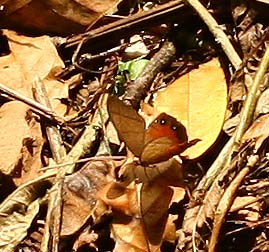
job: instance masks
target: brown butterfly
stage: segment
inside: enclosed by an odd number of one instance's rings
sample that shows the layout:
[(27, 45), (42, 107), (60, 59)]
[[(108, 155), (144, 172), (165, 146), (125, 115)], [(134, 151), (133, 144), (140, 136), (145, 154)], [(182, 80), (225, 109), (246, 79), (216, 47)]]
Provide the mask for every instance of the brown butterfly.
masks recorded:
[(146, 129), (146, 124), (144, 119), (130, 106), (125, 105), (122, 101), (115, 97), (112, 96), (108, 98), (108, 110), (110, 118), (118, 133), (119, 138), (124, 141), (128, 148), (132, 151), (135, 156), (139, 157), (142, 164), (152, 164), (168, 160), (173, 156), (181, 153), (189, 147), (197, 143), (199, 139), (188, 141), (188, 135), (185, 127), (173, 117), (165, 113), (161, 113)]

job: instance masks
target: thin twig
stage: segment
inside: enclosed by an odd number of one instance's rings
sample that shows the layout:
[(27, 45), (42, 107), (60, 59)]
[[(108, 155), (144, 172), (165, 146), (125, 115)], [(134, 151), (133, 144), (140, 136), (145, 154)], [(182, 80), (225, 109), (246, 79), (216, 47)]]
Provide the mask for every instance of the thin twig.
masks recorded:
[(260, 157), (257, 155), (250, 157), (247, 166), (242, 169), (226, 190), (221, 199), (215, 213), (215, 217), (213, 225), (212, 233), (208, 248), (208, 252), (212, 252), (216, 251), (216, 248), (218, 240), (222, 225), (225, 221), (225, 217), (227, 214), (236, 196), (236, 192), (244, 179), (255, 165)]
[(62, 163), (57, 165), (53, 165), (42, 168), (40, 169), (43, 171), (49, 170), (52, 169), (59, 168), (65, 166), (74, 165), (80, 163), (84, 163), (90, 161), (99, 161), (116, 160), (122, 160), (126, 158), (126, 156), (99, 156), (97, 157), (93, 157), (80, 159), (76, 161)]
[[(48, 208), (45, 231), (48, 236), (50, 235), (49, 229), (52, 228), (51, 237), (52, 242), (51, 251), (54, 252), (59, 252), (59, 240), (61, 228), (62, 212), (62, 198), (63, 186), (65, 175), (65, 171), (62, 167), (57, 170), (57, 172), (55, 184), (50, 191)], [(50, 147), (54, 161), (58, 164), (62, 162), (66, 155), (66, 151), (64, 147), (60, 132), (57, 127), (52, 125), (46, 124), (46, 132), (49, 142)], [(49, 108), (52, 108), (44, 85), (42, 81), (38, 80), (39, 81), (34, 82), (34, 87), (33, 89), (34, 93), (34, 97), (42, 104), (43, 104)], [(45, 239), (42, 243), (42, 251), (49, 251), (49, 239)]]
[[(241, 119), (236, 131), (221, 151), (216, 159), (198, 185), (193, 193), (193, 198), (197, 200), (200, 196), (200, 191), (208, 191), (211, 185), (221, 170), (228, 166), (230, 162), (233, 151), (238, 148), (242, 137), (245, 131), (249, 126), (251, 122), (255, 108), (256, 103), (260, 95), (259, 88), (262, 84), (264, 75), (268, 69), (269, 63), (269, 46), (265, 52), (255, 76), (253, 83), (249, 90), (249, 93), (243, 106), (241, 113)], [(197, 214), (202, 211), (199, 207), (195, 208), (191, 208), (185, 214), (193, 216)], [(196, 223), (194, 223), (192, 234), (195, 238), (196, 227)], [(181, 246), (179, 240), (179, 247)], [(193, 248), (195, 252), (195, 247), (193, 247)]]
[(216, 21), (204, 6), (197, 0), (184, 0), (190, 5), (191, 5), (203, 20), (206, 24), (218, 43), (220, 43), (220, 45), (235, 69), (237, 70), (240, 66), (242, 62), (239, 56), (232, 45), (227, 36), (223, 31)]
[(176, 17), (178, 13), (182, 14), (186, 13), (186, 8), (185, 8), (182, 0), (174, 0), (156, 7), (151, 10), (137, 13), (125, 18), (108, 24), (97, 28), (88, 32), (81, 34), (68, 38), (66, 42), (66, 46), (72, 46), (77, 45), (83, 40), (84, 44), (95, 39), (113, 38), (124, 37), (129, 34), (147, 27), (154, 22), (157, 23), (163, 23), (167, 19), (171, 21), (171, 18)]
[(240, 122), (234, 134), (227, 143), (218, 156), (210, 168), (197, 187), (197, 190), (207, 190), (216, 176), (219, 172), (230, 160), (231, 155), (234, 148), (234, 143), (236, 143), (236, 149), (241, 141), (241, 139), (245, 131), (249, 126), (251, 122), (256, 105), (256, 103), (260, 95), (259, 87), (263, 84), (263, 78), (268, 68), (269, 64), (269, 46), (265, 52), (255, 76), (253, 83), (249, 90), (249, 92), (243, 106), (242, 110), (240, 114)]
[(36, 113), (43, 116), (49, 120), (55, 122), (59, 124), (62, 124), (66, 121), (59, 115), (58, 115), (51, 109), (44, 105), (37, 102), (30, 98), (23, 95), (16, 91), (11, 89), (4, 85), (0, 83), (0, 95), (1, 93), (3, 94), (10, 98), (20, 101), (26, 104), (31, 107), (32, 110)]

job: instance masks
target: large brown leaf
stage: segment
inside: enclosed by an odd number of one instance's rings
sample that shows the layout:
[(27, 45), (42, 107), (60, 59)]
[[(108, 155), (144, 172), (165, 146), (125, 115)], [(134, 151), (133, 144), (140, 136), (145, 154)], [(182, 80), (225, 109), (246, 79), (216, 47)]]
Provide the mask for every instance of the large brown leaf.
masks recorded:
[(1, 13), (0, 25), (5, 27), (26, 32), (33, 32), (43, 33), (52, 32), (64, 35), (81, 32), (88, 26), (93, 24), (104, 15), (108, 13), (112, 13), (115, 11), (117, 4), (122, 0), (24, 0), (22, 1), (18, 0), (14, 1), (8, 0), (0, 0), (0, 5), (4, 7)]
[[(0, 58), (0, 83), (10, 88), (27, 97), (32, 97), (32, 87), (37, 78), (42, 80), (46, 86), (47, 92), (54, 111), (58, 114), (64, 114), (65, 110), (65, 105), (61, 104), (60, 99), (68, 97), (68, 87), (61, 82), (48, 76), (53, 68), (64, 66), (54, 46), (49, 37), (45, 36), (33, 38), (19, 35), (11, 31), (4, 31), (4, 34), (8, 37), (11, 53)], [(30, 172), (32, 175), (17, 182), (17, 184), (30, 179), (33, 179), (34, 175), (33, 170), (38, 170), (41, 165), (41, 161), (39, 157), (41, 149), (42, 139), (41, 131), (36, 124), (34, 133), (33, 128), (29, 123), (29, 115), (26, 114), (29, 108), (20, 102), (9, 102), (1, 108), (0, 139), (1, 139), (0, 150), (1, 160), (0, 171), (6, 174), (9, 174), (16, 170), (16, 175), (20, 178), (21, 171)], [(31, 153), (27, 150), (32, 150)]]

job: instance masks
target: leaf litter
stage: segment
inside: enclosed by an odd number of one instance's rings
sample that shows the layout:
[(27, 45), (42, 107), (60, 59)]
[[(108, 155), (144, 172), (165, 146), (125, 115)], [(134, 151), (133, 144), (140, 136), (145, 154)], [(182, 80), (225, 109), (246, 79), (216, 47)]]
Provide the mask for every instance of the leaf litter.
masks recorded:
[[(39, 2), (29, 1), (13, 4), (9, 1), (0, 1), (3, 29), (0, 35), (0, 68), (1, 119), (0, 172), (1, 176), (0, 233), (0, 251), (216, 251), (267, 251), (269, 246), (267, 234), (268, 142), (268, 70), (269, 59), (267, 3), (262, 1), (245, 2), (239, 1), (201, 3), (195, 0), (181, 1), (109, 1), (67, 1), (65, 6), (61, 1)], [(111, 98), (116, 101), (113, 109), (109, 106)], [(40, 9), (46, 10), (33, 21)], [(163, 112), (167, 113), (166, 117), (157, 117)], [(182, 154), (182, 138), (185, 150)]]

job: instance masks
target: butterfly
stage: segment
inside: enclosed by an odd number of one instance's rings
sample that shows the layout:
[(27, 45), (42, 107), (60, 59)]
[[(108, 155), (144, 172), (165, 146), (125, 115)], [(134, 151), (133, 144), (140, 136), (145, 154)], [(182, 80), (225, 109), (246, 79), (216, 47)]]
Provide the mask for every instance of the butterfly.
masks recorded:
[(181, 153), (185, 150), (199, 141), (199, 139), (188, 141), (187, 131), (184, 125), (171, 116), (165, 113), (162, 113), (146, 128), (145, 120), (132, 107), (127, 105), (116, 97), (110, 96), (107, 103), (109, 117), (117, 131), (119, 137), (126, 145), (135, 156), (139, 157), (141, 163), (145, 165), (157, 163), (168, 160), (173, 156)]

